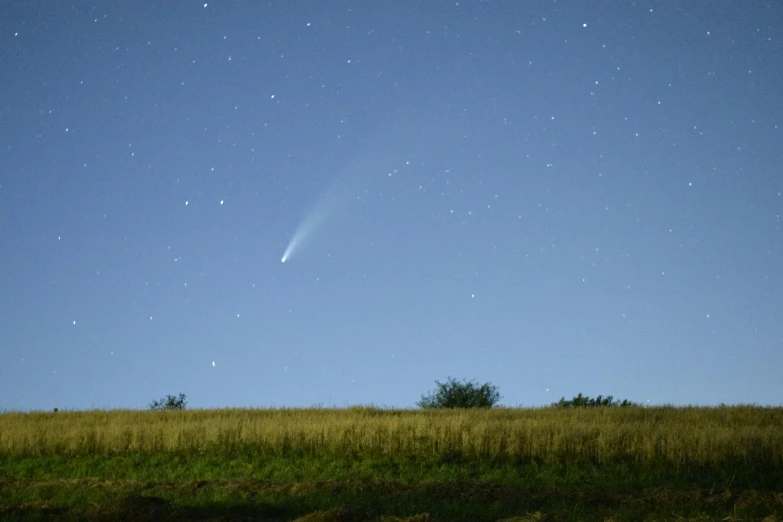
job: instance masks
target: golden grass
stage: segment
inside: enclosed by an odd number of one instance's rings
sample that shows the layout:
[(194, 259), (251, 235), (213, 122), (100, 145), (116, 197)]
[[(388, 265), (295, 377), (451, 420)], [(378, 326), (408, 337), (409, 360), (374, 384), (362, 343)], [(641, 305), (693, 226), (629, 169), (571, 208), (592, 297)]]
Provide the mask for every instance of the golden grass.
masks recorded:
[(534, 459), (549, 464), (603, 463), (624, 460), (641, 464), (660, 463), (677, 467), (684, 464), (719, 466), (731, 463), (770, 469), (783, 469), (783, 408), (738, 406), (713, 408), (697, 407), (649, 407), (569, 409), (417, 410), (389, 410), (360, 407), (345, 409), (224, 409), (153, 412), (132, 410), (0, 413), (0, 454), (13, 456), (182, 452), (251, 452), (282, 454), (296, 453), (344, 456), (423, 456), (442, 454), (468, 457), (518, 457)]

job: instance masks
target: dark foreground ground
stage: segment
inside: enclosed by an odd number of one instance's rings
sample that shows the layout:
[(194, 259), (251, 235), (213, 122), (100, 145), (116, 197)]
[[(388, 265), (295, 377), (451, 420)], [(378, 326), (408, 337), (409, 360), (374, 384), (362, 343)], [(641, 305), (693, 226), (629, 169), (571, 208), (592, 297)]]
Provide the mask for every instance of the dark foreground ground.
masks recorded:
[(734, 469), (641, 469), (628, 465), (598, 466), (586, 465), (567, 469), (528, 462), (466, 461), (445, 456), (424, 460), (384, 458), (337, 461), (318, 457), (287, 457), (180, 455), (122, 455), (114, 456), (0, 457), (0, 520), (194, 520), (325, 521), (539, 521), (576, 520), (625, 521), (664, 520), (783, 521), (783, 473), (768, 470)]

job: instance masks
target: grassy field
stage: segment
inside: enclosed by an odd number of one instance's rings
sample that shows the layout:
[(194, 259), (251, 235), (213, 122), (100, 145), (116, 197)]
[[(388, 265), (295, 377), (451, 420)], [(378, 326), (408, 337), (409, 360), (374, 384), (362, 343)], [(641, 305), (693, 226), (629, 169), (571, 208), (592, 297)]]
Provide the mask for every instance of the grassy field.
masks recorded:
[(476, 520), (783, 520), (783, 408), (740, 406), (711, 408), (637, 407), (626, 408), (447, 410), (387, 410), (378, 408), (246, 410), (37, 412), (0, 414), (0, 519), (211, 520)]

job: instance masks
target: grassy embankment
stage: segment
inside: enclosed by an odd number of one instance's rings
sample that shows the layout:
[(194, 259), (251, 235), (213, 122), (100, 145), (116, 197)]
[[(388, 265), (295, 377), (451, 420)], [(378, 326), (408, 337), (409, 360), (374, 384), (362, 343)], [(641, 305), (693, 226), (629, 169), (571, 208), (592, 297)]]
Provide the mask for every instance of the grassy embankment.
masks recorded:
[(382, 410), (373, 408), (272, 410), (108, 411), (0, 414), (0, 520), (33, 517), (195, 519), (250, 516), (263, 520), (291, 520), (307, 515), (306, 520), (357, 520), (384, 516), (415, 520), (496, 520), (518, 516), (520, 520), (783, 520), (783, 409), (742, 406), (714, 408), (640, 408), (444, 410)]

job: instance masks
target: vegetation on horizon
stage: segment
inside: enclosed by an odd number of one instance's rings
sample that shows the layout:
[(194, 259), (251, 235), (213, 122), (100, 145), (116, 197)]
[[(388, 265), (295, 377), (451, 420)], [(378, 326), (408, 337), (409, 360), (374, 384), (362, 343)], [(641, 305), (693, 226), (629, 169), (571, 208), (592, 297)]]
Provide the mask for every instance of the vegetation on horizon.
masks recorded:
[(591, 398), (580, 393), (568, 401), (562, 396), (559, 402), (552, 403), (552, 407), (568, 408), (591, 407), (613, 407), (617, 406), (621, 407), (636, 406), (640, 406), (640, 405), (627, 400), (619, 401), (614, 399), (612, 395), (605, 397), (599, 395), (595, 398)]
[(423, 395), (421, 400), (417, 404), (420, 408), (427, 409), (454, 408), (491, 408), (498, 402), (501, 397), (496, 387), (488, 383), (479, 386), (473, 381), (466, 381), (460, 382), (450, 376), (444, 384), (436, 380), (437, 390), (432, 392), (428, 395)]
[(148, 409), (156, 411), (175, 410), (184, 410), (187, 404), (186, 395), (181, 392), (178, 396), (168, 395), (165, 397), (158, 400), (153, 400), (150, 404)]

